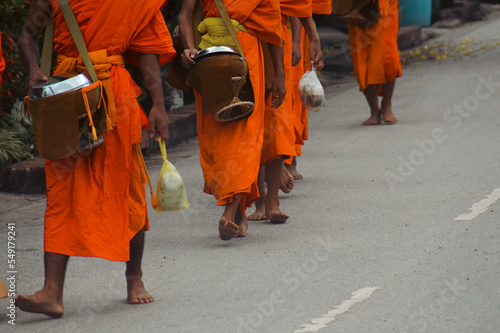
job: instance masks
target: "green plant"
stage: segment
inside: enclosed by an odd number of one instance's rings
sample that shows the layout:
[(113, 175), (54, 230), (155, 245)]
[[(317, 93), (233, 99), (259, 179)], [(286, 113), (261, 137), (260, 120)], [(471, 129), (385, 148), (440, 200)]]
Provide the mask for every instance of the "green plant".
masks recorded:
[(27, 1), (23, 0), (2, 0), (0, 3), (0, 16), (2, 19), (0, 22), (0, 31), (4, 32), (12, 36), (18, 36), (21, 30), (24, 23), (24, 19), (27, 13), (28, 8)]
[(24, 143), (33, 151), (34, 147), (34, 131), (31, 116), (25, 111), (24, 107), (24, 103), (16, 99), (10, 114), (5, 117), (6, 120), (9, 121), (11, 127), (17, 132)]
[(0, 169), (9, 162), (24, 160), (33, 156), (28, 151), (26, 146), (20, 138), (18, 133), (9, 128), (0, 128)]
[(0, 130), (2, 134), (0, 138), (0, 167), (8, 161), (18, 161), (32, 157), (34, 152), (34, 132), (31, 117), (24, 111), (24, 105), (21, 101), (16, 100), (10, 114), (5, 112), (3, 119), (0, 119)]

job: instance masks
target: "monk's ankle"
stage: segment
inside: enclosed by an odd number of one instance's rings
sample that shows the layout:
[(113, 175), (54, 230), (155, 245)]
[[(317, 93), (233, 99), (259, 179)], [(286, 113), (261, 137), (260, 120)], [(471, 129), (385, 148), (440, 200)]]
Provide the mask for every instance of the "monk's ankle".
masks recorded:
[(142, 279), (142, 271), (138, 271), (140, 272), (130, 273), (126, 273), (125, 275), (127, 282), (132, 281), (139, 279)]

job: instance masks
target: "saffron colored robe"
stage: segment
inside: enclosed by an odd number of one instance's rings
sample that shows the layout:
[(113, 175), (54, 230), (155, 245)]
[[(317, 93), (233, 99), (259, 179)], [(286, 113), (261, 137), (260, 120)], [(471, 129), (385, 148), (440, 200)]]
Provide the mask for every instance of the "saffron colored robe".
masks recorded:
[[(281, 29), (279, 3), (274, 0), (226, 0), (225, 3), (231, 19), (236, 20), (246, 28), (247, 32), (239, 31), (238, 36), (243, 52), (248, 64), (249, 76), (253, 86), (255, 101), (255, 108), (253, 112), (248, 118), (226, 123), (216, 122), (213, 115), (204, 115), (201, 111), (201, 96), (196, 93), (197, 113), (197, 124), (200, 152), (200, 160), (203, 171), (205, 182), (204, 192), (211, 194), (216, 198), (218, 206), (228, 204), (234, 201), (237, 196), (241, 194), (240, 211), (243, 215), (246, 208), (260, 196), (256, 184), (260, 162), (260, 156), (263, 140), (264, 106), (264, 95), (265, 91), (264, 78), (263, 55), (259, 40), (263, 40), (274, 45), (281, 45)], [(204, 18), (221, 17), (213, 0), (204, 0)]]
[(332, 0), (312, 0), (312, 10), (314, 14), (326, 15), (330, 15), (332, 12)]
[[(136, 99), (140, 94), (140, 90), (123, 66), (121, 55), (128, 53), (133, 62), (135, 52), (159, 54), (162, 64), (175, 56), (170, 36), (160, 11), (166, 1), (98, 0), (72, 0), (71, 4), (99, 78), (103, 80), (109, 77), (112, 89), (106, 91), (113, 96), (115, 108), (111, 123), (112, 128), (105, 133), (105, 142), (89, 152), (74, 155), (66, 159), (55, 161), (46, 161), (47, 205), (45, 217), (44, 251), (74, 256), (87, 256), (119, 261), (129, 261), (129, 242), (140, 229), (149, 229), (144, 182), (144, 174), (133, 146), (141, 141), (141, 109)], [(54, 48), (61, 62), (53, 74), (61, 74), (65, 71), (83, 70), (81, 62), (77, 60), (78, 52), (65, 22), (57, 1), (51, 0), (54, 26)]]
[[(261, 154), (261, 164), (267, 165), (282, 156), (288, 157), (295, 156), (295, 117), (293, 111), (293, 93), (292, 70), (292, 39), (287, 27), (288, 16), (303, 17), (308, 17), (312, 16), (312, 9), (310, 1), (298, 0), (280, 0), (280, 6), (282, 17), (282, 30), (284, 62), (284, 69), (286, 88), (287, 93), (283, 102), (279, 108), (275, 109), (271, 106), (272, 100), (272, 95), (269, 91), (266, 97), (266, 103), (264, 129), (264, 141)], [(266, 65), (272, 65), (272, 63)]]
[[(402, 73), (397, 44), (397, 36), (399, 27), (398, 18), (398, 0), (379, 0), (379, 4), (381, 17), (375, 25), (365, 29), (357, 26), (351, 25), (349, 28), (351, 55), (355, 74), (359, 84), (360, 91), (364, 91), (369, 85), (379, 85), (395, 81), (397, 77), (401, 77)], [(379, 95), (381, 95), (381, 89), (379, 89)]]
[[(309, 39), (303, 27), (301, 33), (301, 41), (302, 59), (293, 69), (293, 111), (296, 116), (295, 124), (296, 142), (295, 148), (296, 152), (296, 156), (301, 156), (301, 146), (304, 145), (304, 141), (308, 140), (308, 116), (307, 109), (302, 105), (299, 94), (298, 87), (299, 81), (305, 72), (312, 69), (310, 62), (309, 47)], [(332, 4), (332, 0), (312, 0), (312, 14), (328, 15), (331, 14)], [(291, 158), (285, 161), (288, 164), (293, 163)]]

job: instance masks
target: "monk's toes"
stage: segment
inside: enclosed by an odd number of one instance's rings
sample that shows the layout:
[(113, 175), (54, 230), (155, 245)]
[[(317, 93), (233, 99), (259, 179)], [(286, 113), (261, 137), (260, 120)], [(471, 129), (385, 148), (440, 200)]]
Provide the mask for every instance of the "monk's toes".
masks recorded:
[(398, 122), (397, 118), (393, 116), (391, 117), (387, 117), (383, 119), (383, 122), (386, 124), (394, 124)]
[(252, 214), (248, 216), (248, 220), (255, 221), (267, 220), (268, 219), (264, 214), (260, 213), (252, 213)]
[(282, 192), (286, 193), (286, 194), (291, 192), (291, 189), (287, 186), (283, 185), (279, 185), (281, 186), (279, 187)]
[(133, 297), (128, 299), (128, 303), (131, 304), (145, 304), (154, 302), (154, 297), (149, 295), (145, 296), (139, 297)]
[(274, 212), (269, 215), (269, 220), (273, 223), (284, 223), (288, 220), (290, 216), (279, 211), (275, 212)]
[(239, 228), (234, 222), (229, 221), (224, 217), (223, 216), (219, 222), (219, 235), (221, 240), (223, 240), (227, 241), (238, 236)]

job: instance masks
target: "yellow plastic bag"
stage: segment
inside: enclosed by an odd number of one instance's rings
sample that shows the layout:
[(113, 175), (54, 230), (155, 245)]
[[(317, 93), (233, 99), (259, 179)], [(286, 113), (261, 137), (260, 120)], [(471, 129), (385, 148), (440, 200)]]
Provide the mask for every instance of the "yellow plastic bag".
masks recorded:
[(185, 186), (181, 176), (175, 167), (167, 159), (167, 155), (165, 146), (165, 142), (160, 139), (159, 143), (164, 162), (158, 179), (156, 191), (156, 205), (153, 204), (153, 208), (158, 212), (163, 212), (181, 210), (190, 207), (185, 190)]

